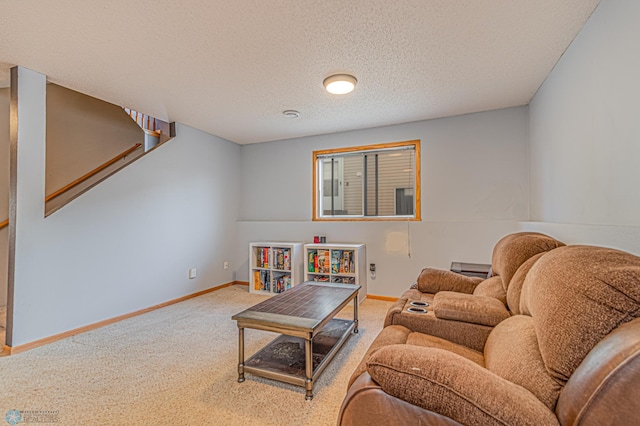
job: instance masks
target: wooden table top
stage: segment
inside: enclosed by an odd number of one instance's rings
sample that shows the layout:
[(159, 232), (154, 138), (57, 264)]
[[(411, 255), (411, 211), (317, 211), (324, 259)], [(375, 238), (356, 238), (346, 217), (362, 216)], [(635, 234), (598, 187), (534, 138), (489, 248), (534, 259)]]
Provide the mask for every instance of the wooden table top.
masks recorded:
[(354, 297), (360, 289), (360, 285), (333, 283), (324, 283), (306, 282), (295, 286), (291, 289), (277, 295), (233, 316), (233, 320), (245, 322), (254, 322), (294, 328), (313, 330), (328, 318), (332, 317)]

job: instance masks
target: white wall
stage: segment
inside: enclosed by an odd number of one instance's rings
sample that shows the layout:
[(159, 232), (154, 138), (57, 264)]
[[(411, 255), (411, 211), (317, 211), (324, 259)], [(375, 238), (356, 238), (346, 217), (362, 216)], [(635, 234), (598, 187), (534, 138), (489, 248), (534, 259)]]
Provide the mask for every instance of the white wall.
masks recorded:
[[(20, 172), (17, 225), (13, 347), (119, 315), (128, 313), (234, 280), (232, 269), (223, 270), (223, 261), (228, 259), (228, 250), (235, 245), (239, 184), (240, 150), (238, 145), (179, 124), (176, 138), (108, 179), (61, 210), (45, 219), (43, 215), (44, 181), (44, 116), (37, 113), (44, 99), (44, 83), (39, 74), (20, 69), (29, 78), (20, 78), (21, 124), (31, 129), (19, 134)], [(191, 280), (186, 277), (189, 267), (198, 267), (198, 278)], [(23, 99), (23, 86), (31, 84), (28, 90), (36, 93)]]
[[(0, 88), (0, 223), (8, 218), (9, 184), (9, 111), (10, 93), (8, 88)], [(7, 268), (8, 228), (0, 229), (0, 306), (6, 305), (7, 289)]]
[[(238, 280), (248, 280), (248, 243), (257, 240), (311, 241), (314, 235), (326, 235), (329, 242), (364, 242), (367, 246), (367, 263), (377, 263), (377, 278), (368, 282), (369, 294), (397, 296), (413, 282), (424, 266), (448, 268), (453, 260), (489, 263), (493, 246), (498, 239), (517, 228), (517, 222), (528, 218), (527, 107), (519, 107), (495, 111), (350, 132), (242, 146), (242, 199), (236, 251)], [(312, 150), (400, 141), (421, 139), (422, 197), (422, 222), (311, 222)]]
[[(640, 97), (640, 57), (638, 53), (640, 2), (633, 0), (603, 0), (551, 73), (530, 104), (530, 138), (531, 220), (542, 224), (522, 224), (524, 229), (544, 229), (550, 223), (572, 243), (597, 243), (622, 248), (640, 254), (638, 244), (634, 244), (623, 235), (637, 235), (640, 224), (640, 119), (638, 105)], [(568, 224), (565, 228), (556, 224)], [(610, 230), (603, 234), (602, 229)]]

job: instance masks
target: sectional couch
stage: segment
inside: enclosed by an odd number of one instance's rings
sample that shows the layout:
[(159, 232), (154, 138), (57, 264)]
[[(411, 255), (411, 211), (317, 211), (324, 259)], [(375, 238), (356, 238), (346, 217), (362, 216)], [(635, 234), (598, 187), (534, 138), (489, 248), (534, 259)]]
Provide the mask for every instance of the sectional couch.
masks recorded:
[[(490, 328), (480, 348), (477, 339), (447, 339), (428, 332), (413, 330), (405, 325), (389, 323), (376, 338), (351, 378), (340, 412), (338, 423), (344, 425), (392, 424), (397, 425), (623, 425), (640, 424), (640, 258), (631, 254), (608, 248), (590, 246), (565, 246), (558, 244), (555, 248), (534, 253), (522, 262), (510, 277), (507, 289), (518, 281), (519, 290), (508, 298), (509, 315)], [(437, 302), (437, 291), (431, 300)]]

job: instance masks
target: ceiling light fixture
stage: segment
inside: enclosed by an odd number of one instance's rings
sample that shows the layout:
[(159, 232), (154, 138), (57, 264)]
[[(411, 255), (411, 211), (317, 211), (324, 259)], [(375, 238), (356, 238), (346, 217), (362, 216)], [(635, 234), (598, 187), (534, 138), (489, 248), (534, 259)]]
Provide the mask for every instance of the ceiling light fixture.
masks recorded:
[(336, 74), (326, 78), (323, 83), (325, 88), (329, 93), (336, 94), (340, 95), (349, 93), (353, 91), (357, 82), (356, 78), (354, 76), (346, 74)]
[(295, 110), (285, 110), (284, 112), (283, 110), (283, 115), (288, 118), (297, 118), (300, 116), (300, 112), (299, 112)]

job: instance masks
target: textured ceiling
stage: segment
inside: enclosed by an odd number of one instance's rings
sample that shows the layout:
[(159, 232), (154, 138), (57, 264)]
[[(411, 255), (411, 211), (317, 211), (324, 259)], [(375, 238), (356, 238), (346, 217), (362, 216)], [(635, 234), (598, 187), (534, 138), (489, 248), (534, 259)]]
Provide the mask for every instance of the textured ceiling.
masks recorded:
[[(37, 1), (0, 0), (0, 83), (7, 80), (7, 66), (18, 64), (47, 75), (51, 82), (170, 121), (178, 121), (241, 144), (358, 129), (527, 104), (600, 0), (254, 0), (112, 0), (108, 1), (80, 0)], [(357, 91), (341, 97), (324, 92), (322, 79), (337, 72), (348, 72), (358, 77)], [(282, 110), (297, 109), (302, 115), (296, 119), (284, 118)]]

